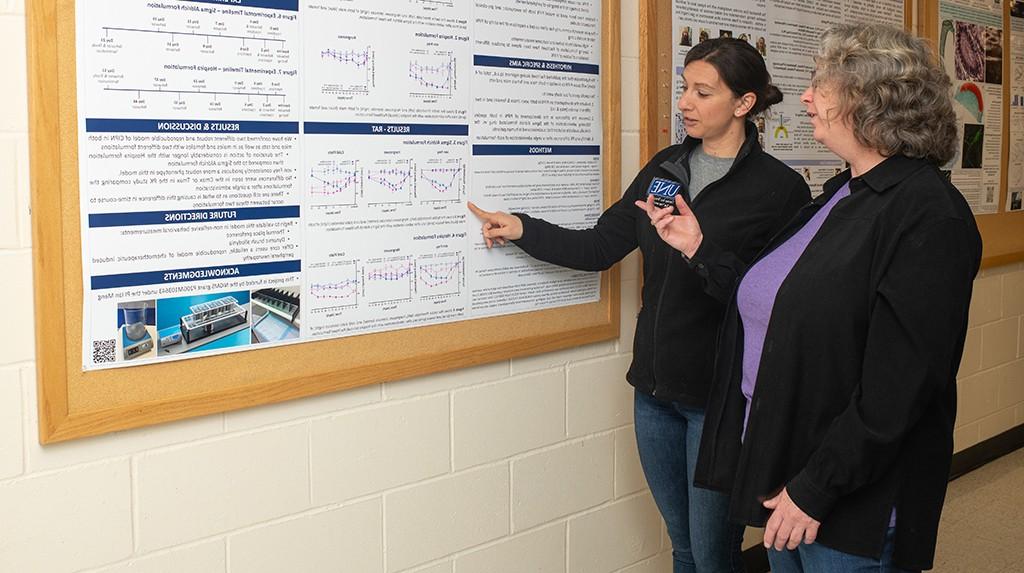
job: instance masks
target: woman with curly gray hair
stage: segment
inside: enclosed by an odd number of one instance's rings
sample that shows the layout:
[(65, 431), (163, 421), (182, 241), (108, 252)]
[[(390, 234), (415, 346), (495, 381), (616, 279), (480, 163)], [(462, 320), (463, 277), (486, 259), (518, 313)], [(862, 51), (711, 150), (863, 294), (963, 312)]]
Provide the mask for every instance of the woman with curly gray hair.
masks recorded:
[[(801, 210), (765, 248), (739, 282), (724, 321), (695, 480), (697, 485), (731, 493), (730, 519), (765, 528), (764, 540), (773, 572), (917, 571), (931, 567), (950, 463), (956, 403), (955, 377), (963, 350), (970, 296), (981, 255), (981, 240), (967, 202), (937, 167), (954, 155), (958, 139), (948, 79), (925, 43), (898, 29), (878, 25), (842, 25), (824, 33), (811, 85), (802, 96), (816, 139), (849, 163), (850, 168), (824, 184), (824, 193)], [(644, 206), (662, 238), (700, 266), (700, 228), (693, 217)]]

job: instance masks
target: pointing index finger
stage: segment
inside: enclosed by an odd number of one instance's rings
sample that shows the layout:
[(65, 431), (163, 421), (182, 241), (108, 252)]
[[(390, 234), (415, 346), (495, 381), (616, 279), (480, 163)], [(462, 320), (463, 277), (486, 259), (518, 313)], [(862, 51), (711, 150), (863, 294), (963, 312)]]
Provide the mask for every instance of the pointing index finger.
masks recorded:
[(467, 205), (470, 211), (479, 218), (484, 219), (488, 218), (489, 214), (488, 212), (481, 209), (477, 206), (471, 201), (467, 201)]

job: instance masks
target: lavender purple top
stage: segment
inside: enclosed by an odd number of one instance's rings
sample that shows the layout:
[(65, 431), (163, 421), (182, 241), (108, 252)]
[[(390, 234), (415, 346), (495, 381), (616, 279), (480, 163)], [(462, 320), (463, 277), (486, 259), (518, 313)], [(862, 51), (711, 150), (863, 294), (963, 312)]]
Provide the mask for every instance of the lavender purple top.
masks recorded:
[(751, 267), (742, 279), (737, 292), (737, 304), (743, 327), (744, 338), (741, 391), (746, 399), (746, 409), (743, 426), (743, 435), (745, 433), (768, 324), (779, 288), (822, 225), (836, 203), (851, 194), (848, 182), (836, 192), (801, 229)]
[[(851, 193), (848, 181), (829, 200), (800, 230), (751, 267), (741, 281), (737, 294), (737, 304), (743, 327), (744, 337), (741, 390), (746, 400), (746, 408), (743, 425), (743, 436), (745, 434), (767, 329), (774, 304), (779, 288), (822, 225), (835, 205)], [(890, 516), (890, 527), (895, 526), (896, 512), (894, 507)]]

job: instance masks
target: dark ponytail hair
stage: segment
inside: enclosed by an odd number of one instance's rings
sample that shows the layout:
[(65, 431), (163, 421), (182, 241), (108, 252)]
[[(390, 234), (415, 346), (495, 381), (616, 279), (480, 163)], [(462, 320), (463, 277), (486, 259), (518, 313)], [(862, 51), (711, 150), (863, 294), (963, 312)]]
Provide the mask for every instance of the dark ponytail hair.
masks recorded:
[(695, 61), (705, 61), (715, 67), (723, 81), (737, 98), (749, 92), (755, 93), (756, 101), (747, 115), (752, 116), (759, 114), (783, 99), (783, 94), (777, 87), (771, 84), (771, 78), (768, 72), (763, 58), (757, 50), (744, 40), (723, 37), (704, 41), (697, 44), (686, 54), (684, 67)]

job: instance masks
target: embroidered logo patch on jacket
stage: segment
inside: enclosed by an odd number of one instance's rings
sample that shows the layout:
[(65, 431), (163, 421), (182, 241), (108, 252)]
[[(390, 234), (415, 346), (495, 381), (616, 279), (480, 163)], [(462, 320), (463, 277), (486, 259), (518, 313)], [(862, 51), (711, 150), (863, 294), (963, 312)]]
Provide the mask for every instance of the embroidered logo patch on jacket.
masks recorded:
[(675, 196), (681, 191), (681, 184), (678, 182), (661, 178), (653, 178), (646, 193), (654, 197), (653, 202), (659, 208), (674, 206)]

